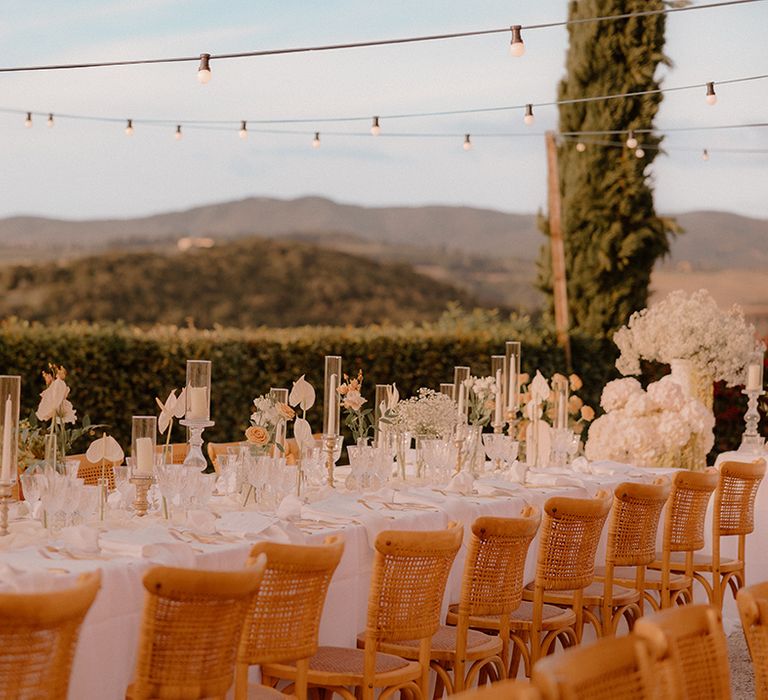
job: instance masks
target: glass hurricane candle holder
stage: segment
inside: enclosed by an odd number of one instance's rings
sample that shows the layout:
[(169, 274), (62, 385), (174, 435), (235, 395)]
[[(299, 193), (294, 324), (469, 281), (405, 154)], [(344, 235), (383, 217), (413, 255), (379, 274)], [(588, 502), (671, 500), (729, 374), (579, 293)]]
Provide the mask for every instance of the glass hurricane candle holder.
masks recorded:
[[(285, 455), (287, 432), (287, 419), (281, 415), (277, 423), (275, 433), (275, 444), (280, 446), (281, 449), (278, 449), (281, 455)], [(270, 388), (269, 394), (270, 398), (278, 404), (288, 405), (289, 390), (284, 388)]]
[(443, 394), (449, 397), (455, 401), (456, 399), (454, 392), (455, 387), (453, 383), (440, 383), (439, 388), (439, 393)]
[(747, 367), (745, 387), (746, 391), (763, 391), (764, 374), (764, 351), (760, 350), (756, 350), (751, 355)]
[(151, 476), (153, 473), (156, 449), (157, 421), (156, 416), (132, 416), (132, 432), (131, 453), (133, 457), (133, 476)]
[(505, 357), (503, 381), (504, 383), (504, 401), (508, 413), (516, 413), (519, 408), (519, 388), (520, 390), (519, 378), (521, 371), (521, 343), (518, 341), (506, 341), (505, 346)]
[(185, 417), (187, 421), (208, 421), (210, 417), (211, 371), (212, 362), (205, 360), (188, 360), (186, 366), (186, 410)]
[(454, 369), (454, 384), (453, 395), (457, 403), (458, 423), (467, 423), (468, 404), (467, 397), (467, 388), (464, 383), (470, 376), (470, 366), (456, 366)]
[(1, 375), (0, 380), (0, 536), (8, 535), (8, 510), (9, 504), (13, 497), (13, 488), (17, 480), (18, 436), (19, 413), (21, 380), (20, 376), (8, 375)]
[(505, 365), (506, 357), (503, 355), (491, 355), (491, 375), (494, 380), (495, 391), (494, 400), (494, 412), (492, 426), (495, 434), (502, 433), (506, 422), (505, 417), (505, 400), (504, 383)]
[(557, 430), (564, 430), (568, 428), (568, 417), (569, 387), (568, 380), (564, 377), (556, 377), (552, 379), (552, 390), (554, 393), (554, 412), (553, 427)]

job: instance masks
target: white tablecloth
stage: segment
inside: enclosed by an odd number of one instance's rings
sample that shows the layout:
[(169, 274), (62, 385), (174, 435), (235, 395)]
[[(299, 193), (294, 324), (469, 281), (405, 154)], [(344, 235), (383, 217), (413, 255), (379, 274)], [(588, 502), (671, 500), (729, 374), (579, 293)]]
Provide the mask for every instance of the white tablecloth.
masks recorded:
[[(364, 629), (369, 580), (373, 560), (372, 535), (380, 529), (412, 529), (427, 530), (444, 528), (450, 520), (460, 520), (468, 533), (472, 520), (481, 515), (516, 516), (527, 502), (541, 507), (551, 495), (591, 496), (599, 489), (611, 490), (623, 480), (646, 481), (675, 470), (642, 470), (626, 465), (603, 465), (601, 474), (570, 474), (581, 486), (522, 486), (488, 479), (476, 487), (490, 496), (461, 496), (404, 485), (379, 497), (344, 493), (304, 509), (301, 520), (291, 523), (275, 520), (274, 525), (253, 511), (254, 524), (240, 522), (241, 516), (227, 516), (230, 534), (210, 537), (174, 527), (167, 551), (153, 555), (160, 558), (191, 554), (195, 567), (222, 570), (242, 568), (255, 538), (320, 543), (326, 535), (339, 532), (345, 539), (345, 551), (331, 583), (319, 634), (322, 644), (354, 645), (357, 633)], [(0, 587), (6, 590), (34, 590), (71, 584), (80, 572), (101, 568), (102, 588), (84, 623), (73, 668), (69, 697), (73, 700), (108, 700), (122, 698), (133, 672), (144, 593), (140, 578), (154, 562), (136, 556), (88, 555), (54, 541), (16, 549), (0, 548)], [(757, 511), (757, 534), (748, 541), (749, 581), (768, 580), (768, 559), (760, 551), (760, 530), (768, 521), (768, 488), (762, 488)], [(465, 550), (462, 546), (453, 569), (446, 592), (445, 605), (458, 600)], [(142, 522), (133, 521), (129, 526), (169, 528), (162, 520), (150, 516)], [(533, 578), (536, 546), (533, 542), (526, 564), (526, 580)], [(245, 534), (250, 528), (259, 534), (234, 537), (230, 532), (240, 527)], [(117, 525), (102, 527), (104, 538), (114, 534)], [(598, 557), (604, 557), (606, 528)], [(559, 475), (548, 469), (549, 480)]]

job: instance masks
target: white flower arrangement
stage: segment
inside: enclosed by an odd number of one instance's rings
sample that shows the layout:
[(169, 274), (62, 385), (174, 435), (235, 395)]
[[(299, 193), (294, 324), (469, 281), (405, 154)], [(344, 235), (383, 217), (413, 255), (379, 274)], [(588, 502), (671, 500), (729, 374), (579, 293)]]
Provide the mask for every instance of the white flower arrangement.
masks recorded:
[(688, 359), (697, 371), (713, 381), (724, 380), (730, 387), (743, 383), (749, 356), (756, 348), (755, 327), (746, 322), (741, 308), (735, 305), (726, 311), (720, 309), (707, 290), (702, 289), (690, 295), (681, 290), (674, 291), (661, 301), (631, 316), (627, 325), (617, 331), (613, 338), (621, 353), (615, 365), (624, 376), (640, 374), (640, 359), (668, 364), (675, 359)]
[(419, 435), (448, 438), (453, 432), (457, 421), (456, 403), (448, 396), (427, 388), (420, 388), (416, 396), (400, 401), (388, 412), (385, 421), (395, 428)]
[(612, 460), (646, 466), (675, 466), (660, 464), (666, 456), (681, 452), (693, 437), (698, 438), (697, 447), (702, 456), (710, 451), (714, 443), (714, 416), (700, 401), (685, 396), (681, 387), (666, 375), (660, 381), (652, 383), (645, 392), (638, 381), (631, 378), (615, 380), (607, 384), (603, 390), (600, 403), (606, 413), (590, 425), (585, 451), (589, 460)]

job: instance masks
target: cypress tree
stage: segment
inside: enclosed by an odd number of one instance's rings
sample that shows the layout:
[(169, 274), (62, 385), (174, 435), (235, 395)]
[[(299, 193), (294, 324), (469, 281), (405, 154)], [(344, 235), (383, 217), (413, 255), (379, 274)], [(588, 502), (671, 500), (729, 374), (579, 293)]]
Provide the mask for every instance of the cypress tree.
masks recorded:
[[(674, 221), (656, 216), (649, 171), (661, 139), (647, 134), (637, 135), (645, 154), (638, 158), (634, 149), (593, 144), (589, 141), (624, 143), (628, 134), (560, 140), (558, 153), (569, 310), (571, 327), (596, 337), (608, 335), (626, 322), (631, 313), (646, 306), (651, 272), (657, 259), (669, 252), (669, 240), (675, 229)], [(655, 75), (660, 63), (670, 63), (663, 53), (665, 14), (570, 25), (565, 78), (559, 83), (559, 100), (657, 89), (660, 84)], [(644, 129), (651, 128), (663, 95), (658, 94), (559, 105), (559, 132)], [(572, 0), (569, 4), (569, 19), (575, 19), (663, 8), (662, 0)], [(539, 287), (551, 298), (549, 242), (543, 246), (539, 266)], [(587, 148), (581, 153), (576, 147), (577, 141), (583, 141)], [(547, 221), (541, 220), (542, 231), (548, 236)]]

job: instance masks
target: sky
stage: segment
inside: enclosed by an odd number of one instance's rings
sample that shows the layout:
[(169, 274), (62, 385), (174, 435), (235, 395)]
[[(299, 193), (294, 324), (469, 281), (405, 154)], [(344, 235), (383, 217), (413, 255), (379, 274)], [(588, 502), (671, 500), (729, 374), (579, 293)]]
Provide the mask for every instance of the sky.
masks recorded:
[[(526, 32), (526, 56), (510, 57), (508, 33), (417, 44), (212, 62), (212, 82), (200, 86), (194, 63), (0, 75), (0, 108), (116, 117), (114, 124), (59, 118), (50, 130), (42, 117), (25, 129), (22, 115), (0, 113), (0, 216), (27, 214), (76, 219), (133, 217), (253, 196), (288, 198), (316, 194), (347, 203), (377, 206), (435, 204), (467, 205), (527, 214), (547, 205), (543, 130), (557, 127), (557, 108), (538, 108), (534, 126), (525, 127), (519, 111), (382, 122), (382, 132), (512, 132), (522, 134), (509, 140), (473, 138), (473, 150), (463, 151), (461, 138), (372, 138), (368, 123), (308, 124), (273, 128), (302, 130), (301, 134), (260, 134), (252, 124), (247, 142), (238, 138), (237, 127), (224, 131), (186, 129), (180, 142), (173, 139), (174, 126), (137, 125), (131, 138), (124, 135), (124, 119), (229, 120), (387, 114), (461, 109), (552, 100), (563, 73), (567, 39), (564, 27)], [(24, 3), (0, 0), (0, 65), (10, 66), (222, 53), (387, 38), (564, 20), (566, 0), (414, 0), (300, 2), (293, 0), (31, 0)], [(651, 169), (657, 209), (665, 214), (703, 209), (727, 210), (754, 217), (768, 217), (768, 154), (717, 154), (716, 148), (768, 148), (768, 128), (670, 134), (665, 142), (670, 154), (658, 157)], [(768, 73), (768, 0), (745, 5), (678, 13), (668, 16), (666, 52), (675, 65), (662, 71), (665, 87)], [(768, 80), (718, 86), (718, 105), (706, 105), (703, 90), (667, 93), (657, 118), (657, 127), (683, 127), (768, 121)], [(321, 130), (321, 148), (311, 148), (313, 131)], [(713, 151), (708, 163), (700, 158), (703, 147)], [(353, 132), (346, 136), (323, 135), (323, 131)]]

